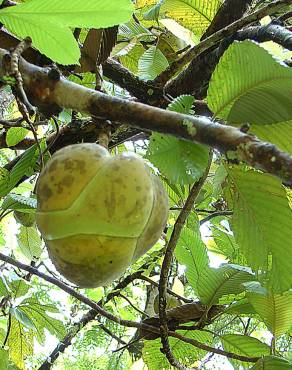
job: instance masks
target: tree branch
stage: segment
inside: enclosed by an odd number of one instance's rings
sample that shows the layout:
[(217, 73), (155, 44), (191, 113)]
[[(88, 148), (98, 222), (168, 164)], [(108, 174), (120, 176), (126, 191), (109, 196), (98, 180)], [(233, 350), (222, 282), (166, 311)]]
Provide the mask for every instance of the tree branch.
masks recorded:
[[(167, 288), (167, 293), (168, 293), (174, 297), (186, 303), (192, 303), (193, 301), (177, 294), (171, 290), (172, 289)], [(146, 276), (142, 275), (138, 278), (141, 280), (143, 280), (147, 282), (156, 287), (159, 287), (159, 284), (150, 278)]]
[(144, 312), (134, 305), (129, 298), (124, 295), (120, 293), (119, 294), (118, 296), (122, 298), (127, 301), (132, 308), (136, 311), (142, 315), (146, 315), (144, 316), (149, 317), (149, 315), (145, 312)]
[(98, 327), (100, 328), (107, 334), (115, 340), (120, 344), (123, 345), (127, 345), (127, 343), (121, 339), (115, 334), (107, 328), (104, 324), (100, 323)]
[[(47, 275), (39, 271), (35, 268), (17, 261), (10, 257), (0, 253), (0, 260), (1, 260), (18, 268), (28, 272), (39, 277), (48, 282), (58, 287), (75, 298), (92, 308), (95, 312), (120, 325), (129, 327), (133, 327), (156, 333), (160, 333), (159, 329), (153, 326), (122, 319), (116, 316), (105, 310), (98, 304), (82, 294), (76, 291), (62, 282), (57, 279)], [(251, 362), (255, 363), (259, 358), (255, 357), (251, 357), (243, 356), (232, 353), (208, 346), (195, 340), (191, 338), (184, 337), (183, 335), (173, 332), (168, 332), (169, 335), (182, 341), (190, 344), (196, 347), (201, 349), (219, 354), (226, 357), (241, 360), (239, 361)], [(110, 293), (115, 295), (115, 292)], [(38, 370), (45, 370), (45, 368), (41, 369)]]
[(200, 220), (199, 224), (202, 225), (207, 222), (216, 217), (223, 216), (232, 215), (233, 213), (233, 211), (216, 211), (212, 213), (205, 217), (204, 219)]
[(256, 26), (237, 31), (233, 36), (222, 41), (218, 47), (211, 49), (209, 49), (202, 53), (192, 60), (188, 67), (181, 72), (177, 77), (167, 83), (165, 87), (165, 93), (175, 97), (184, 94), (190, 94), (194, 96), (198, 99), (205, 99), (211, 77), (221, 57), (234, 40), (241, 41), (248, 39), (253, 40), (258, 42), (273, 41), (287, 49), (292, 51), (292, 32), (281, 26), (276, 24), (271, 23), (264, 26)]
[(205, 39), (221, 29), (241, 18), (252, 2), (252, 0), (225, 0), (214, 17), (201, 39)]
[(278, 0), (268, 4), (262, 8), (234, 22), (213, 34), (202, 41), (184, 54), (179, 60), (175, 61), (163, 72), (153, 81), (163, 86), (165, 83), (187, 64), (195, 58), (201, 53), (213, 46), (217, 44), (222, 39), (233, 35), (237, 31), (242, 28), (266, 16), (274, 13), (284, 7), (291, 4), (292, 0)]
[[(66, 336), (62, 339), (44, 362), (38, 370), (49, 370), (53, 364), (57, 359), (59, 357), (60, 353), (64, 353), (65, 349), (70, 346), (73, 338), (90, 322), (96, 319), (98, 312), (92, 308), (85, 314), (82, 317), (78, 322), (73, 325)], [(106, 299), (102, 299), (97, 303), (100, 305), (105, 304), (115, 297), (119, 295), (121, 290), (122, 290), (132, 282), (136, 279), (140, 278), (140, 276), (143, 272), (143, 265), (140, 270), (133, 274), (129, 275), (124, 279), (116, 285), (112, 292), (107, 295)]]
[(169, 241), (166, 250), (164, 259), (162, 265), (159, 283), (159, 314), (160, 324), (161, 342), (163, 347), (161, 351), (165, 354), (170, 364), (179, 369), (185, 370), (187, 368), (177, 361), (173, 355), (168, 340), (168, 330), (166, 309), (167, 303), (166, 298), (168, 279), (173, 253), (180, 236), (181, 232), (188, 217), (191, 212), (198, 195), (207, 177), (212, 160), (212, 152), (209, 155), (209, 161), (206, 169), (202, 177), (193, 186), (190, 191), (183, 208), (176, 221)]
[[(278, 176), (286, 185), (292, 185), (292, 156), (278, 150), (274, 145), (261, 141), (254, 136), (245, 133), (235, 127), (222, 125), (205, 117), (185, 115), (114, 97), (87, 88), (66, 80), (62, 77), (57, 81), (52, 81), (48, 70), (28, 63), (24, 59), (20, 59), (20, 64), (19, 68), (23, 78), (26, 93), (31, 102), (44, 111), (51, 114), (60, 107), (67, 108), (86, 113), (104, 119), (115, 121), (125, 122), (131, 126), (147, 131), (155, 131), (168, 134), (191, 141), (195, 141), (215, 148), (222, 152), (233, 152), (235, 156), (253, 167)], [(7, 54), (6, 50), (0, 49), (0, 61), (3, 67), (0, 71), (0, 78), (5, 74), (5, 64), (3, 60)]]

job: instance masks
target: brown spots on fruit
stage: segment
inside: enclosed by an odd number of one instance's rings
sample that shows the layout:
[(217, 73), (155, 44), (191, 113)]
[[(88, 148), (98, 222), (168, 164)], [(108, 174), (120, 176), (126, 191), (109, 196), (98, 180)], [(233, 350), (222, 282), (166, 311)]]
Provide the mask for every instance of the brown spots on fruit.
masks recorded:
[(64, 169), (67, 170), (73, 170), (74, 168), (74, 161), (72, 159), (68, 158), (69, 159), (65, 159), (63, 163), (64, 165)]
[(86, 162), (83, 160), (76, 160), (76, 166), (79, 170), (80, 174), (82, 174), (86, 173)]
[(42, 200), (46, 200), (45, 201), (49, 199), (53, 194), (53, 193), (50, 187), (49, 188), (47, 184), (44, 184), (40, 189), (40, 193)]
[(58, 183), (57, 186), (57, 192), (58, 194), (62, 194), (63, 193), (63, 189), (64, 189), (61, 183)]
[(142, 188), (141, 186), (136, 186), (136, 188), (135, 188), (137, 192), (139, 192), (143, 189)]
[(66, 176), (62, 179), (61, 184), (66, 187), (68, 187), (72, 184), (74, 180), (73, 176), (67, 175), (69, 176)]
[(52, 171), (56, 171), (56, 170), (58, 166), (59, 161), (57, 160), (53, 160), (50, 165), (49, 168), (50, 173)]

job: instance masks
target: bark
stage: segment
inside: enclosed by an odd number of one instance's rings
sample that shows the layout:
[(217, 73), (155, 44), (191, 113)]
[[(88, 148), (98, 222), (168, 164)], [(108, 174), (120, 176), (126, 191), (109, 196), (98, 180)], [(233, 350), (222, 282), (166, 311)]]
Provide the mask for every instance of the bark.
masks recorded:
[(206, 97), (210, 79), (222, 55), (234, 40), (242, 41), (248, 39), (258, 42), (273, 41), (287, 49), (292, 51), (292, 32), (281, 26), (280, 25), (272, 23), (264, 26), (253, 26), (239, 31), (231, 37), (226, 39), (217, 47), (210, 49), (202, 53), (195, 58), (186, 69), (181, 72), (177, 77), (169, 82), (165, 87), (165, 92), (171, 96), (176, 97), (182, 94), (191, 94), (197, 99), (203, 99)]
[[(23, 78), (25, 91), (31, 103), (35, 105), (46, 114), (54, 114), (63, 108), (67, 108), (86, 113), (99, 118), (126, 123), (130, 126), (146, 131), (153, 131), (173, 135), (179, 138), (207, 145), (224, 153), (229, 153), (234, 157), (245, 162), (253, 167), (278, 176), (287, 185), (292, 185), (292, 156), (278, 150), (274, 145), (261, 141), (254, 136), (248, 134), (235, 127), (222, 125), (203, 116), (191, 116), (161, 109), (115, 97), (109, 96), (97, 91), (79, 85), (69, 81), (62, 77), (57, 79), (55, 73), (51, 74), (51, 69), (38, 67), (20, 59), (19, 68)], [(6, 66), (10, 65), (7, 61), (9, 55), (6, 50), (0, 49), (0, 77), (4, 76), (7, 72)]]

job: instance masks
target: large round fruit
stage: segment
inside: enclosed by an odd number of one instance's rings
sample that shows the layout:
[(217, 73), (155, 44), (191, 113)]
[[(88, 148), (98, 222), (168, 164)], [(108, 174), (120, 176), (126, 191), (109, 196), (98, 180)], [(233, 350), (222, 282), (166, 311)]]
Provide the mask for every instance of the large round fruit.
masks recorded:
[(77, 144), (66, 147), (55, 153), (46, 165), (39, 178), (37, 189), (38, 208), (36, 216), (37, 224), (46, 243), (50, 257), (59, 272), (69, 280), (82, 287), (94, 287), (104, 285), (121, 276), (127, 267), (147, 251), (159, 238), (166, 223), (168, 211), (168, 199), (165, 191), (157, 176), (153, 175), (143, 159), (132, 153), (125, 153), (112, 157), (106, 149), (96, 144)]

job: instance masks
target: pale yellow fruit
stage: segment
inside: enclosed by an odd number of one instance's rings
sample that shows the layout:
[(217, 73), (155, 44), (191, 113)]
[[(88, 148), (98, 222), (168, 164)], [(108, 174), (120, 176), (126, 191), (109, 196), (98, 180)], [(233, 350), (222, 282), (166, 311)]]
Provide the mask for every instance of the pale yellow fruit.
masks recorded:
[(143, 159), (132, 153), (125, 153), (112, 157), (106, 149), (96, 144), (77, 144), (66, 147), (55, 153), (46, 165), (39, 178), (37, 189), (38, 208), (36, 216), (37, 224), (46, 243), (50, 257), (61, 274), (71, 281), (82, 287), (94, 287), (104, 285), (121, 276), (127, 267), (152, 247), (159, 238), (166, 223), (168, 212), (168, 199), (165, 191), (157, 176), (153, 175)]

